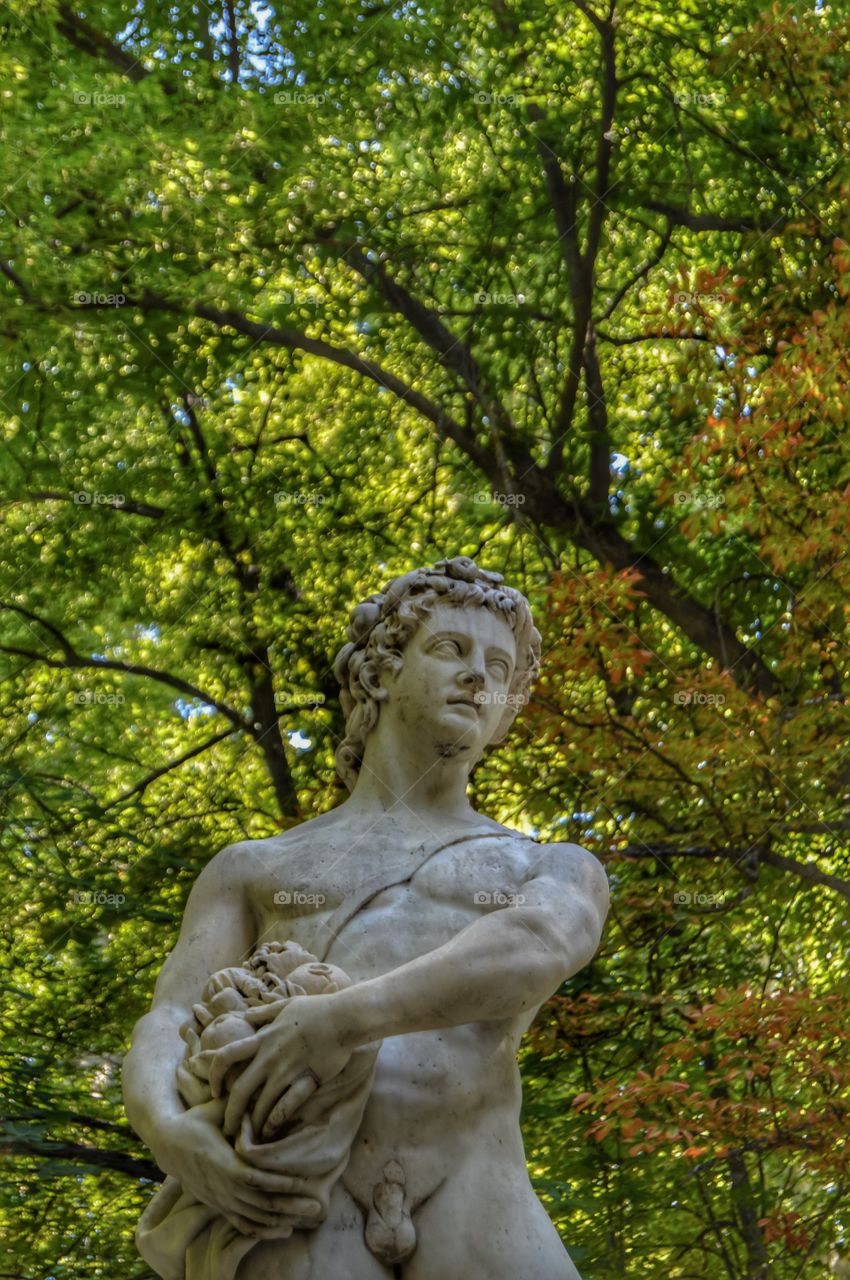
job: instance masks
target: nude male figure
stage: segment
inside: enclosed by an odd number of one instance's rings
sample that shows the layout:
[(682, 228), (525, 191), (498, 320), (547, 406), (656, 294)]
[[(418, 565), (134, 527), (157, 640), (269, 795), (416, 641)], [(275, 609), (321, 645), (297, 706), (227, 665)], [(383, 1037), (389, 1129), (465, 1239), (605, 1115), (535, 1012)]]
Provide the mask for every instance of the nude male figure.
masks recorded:
[[(162, 970), (151, 1011), (139, 1023), (124, 1074), (128, 1117), (163, 1169), (257, 1243), (240, 1264), (236, 1280), (578, 1280), (578, 1274), (529, 1182), (518, 1119), (522, 1099), (516, 1049), (541, 1004), (594, 956), (607, 912), (607, 879), (594, 855), (574, 844), (539, 845), (473, 812), (466, 795), (470, 772), (488, 745), (504, 736), (536, 671), (540, 643), (524, 598), (462, 557), (399, 579), (353, 612), (348, 644), (337, 659), (349, 732), (336, 757), (352, 794), (341, 806), (278, 837), (230, 845), (203, 870), (190, 895), (178, 944)], [(413, 874), (369, 899), (331, 942), (323, 958), (345, 970), (354, 984), (334, 994), (298, 999), (253, 1038), (223, 1048), (210, 1079), (219, 1084), (235, 1061), (244, 1062), (219, 1129), (215, 1103), (186, 1110), (173, 1081), (184, 1047), (178, 1033), (212, 971), (242, 963), (260, 942), (292, 940), (318, 955), (328, 943), (327, 920), (355, 886), (380, 874), (390, 861), (402, 875), (408, 859)], [(257, 1133), (292, 1082), (326, 1081), (341, 1071), (355, 1047), (381, 1041), (374, 1081), (347, 1167), (332, 1191), (328, 1215), (310, 1230), (280, 1226), (311, 1209), (310, 1181), (260, 1171), (238, 1158), (229, 1141), (247, 1109)], [(400, 1261), (386, 1262), (363, 1235), (368, 1212), (383, 1195), (391, 1201), (387, 1219), (416, 1244)], [(449, 842), (444, 850), (422, 863), (422, 850)]]

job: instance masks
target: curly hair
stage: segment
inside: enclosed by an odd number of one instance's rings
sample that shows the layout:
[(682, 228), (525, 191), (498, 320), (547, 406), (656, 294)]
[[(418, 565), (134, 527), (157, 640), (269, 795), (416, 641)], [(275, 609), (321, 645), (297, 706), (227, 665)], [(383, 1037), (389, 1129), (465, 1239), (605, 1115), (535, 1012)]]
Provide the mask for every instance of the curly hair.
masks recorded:
[(502, 575), (481, 570), (468, 556), (441, 560), (432, 568), (419, 568), (389, 582), (382, 592), (371, 595), (351, 611), (347, 631), (348, 641), (335, 657), (334, 673), (341, 686), (340, 700), (346, 719), (346, 735), (334, 753), (338, 771), (350, 792), (355, 787), (368, 735), (377, 722), (380, 704), (375, 692), (382, 670), (399, 671), (404, 648), (437, 604), (443, 603), (460, 607), (484, 607), (503, 619), (511, 628), (516, 642), (517, 662), (506, 703), (506, 711), (492, 741), (501, 741), (521, 706), (528, 702), (528, 692), (539, 669), (541, 639), (533, 621), (528, 601), (518, 590), (502, 584)]

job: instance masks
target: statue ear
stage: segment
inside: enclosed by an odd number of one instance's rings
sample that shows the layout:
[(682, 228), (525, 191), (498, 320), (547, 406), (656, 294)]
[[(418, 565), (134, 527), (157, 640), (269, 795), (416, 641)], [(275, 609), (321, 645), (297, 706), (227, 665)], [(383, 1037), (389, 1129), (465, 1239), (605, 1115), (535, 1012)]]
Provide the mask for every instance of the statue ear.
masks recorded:
[(369, 661), (364, 663), (360, 669), (359, 676), (360, 684), (369, 695), (377, 701), (385, 701), (388, 696), (388, 691), (380, 682), (380, 676), (373, 662)]

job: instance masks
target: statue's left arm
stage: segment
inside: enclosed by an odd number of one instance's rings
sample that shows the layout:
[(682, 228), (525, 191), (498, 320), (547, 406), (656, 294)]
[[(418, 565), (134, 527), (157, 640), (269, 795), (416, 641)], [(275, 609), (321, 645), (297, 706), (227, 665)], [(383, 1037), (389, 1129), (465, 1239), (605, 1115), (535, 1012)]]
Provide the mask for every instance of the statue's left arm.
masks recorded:
[(548, 845), (515, 896), (515, 902), (481, 916), (449, 942), (381, 976), (356, 985), (332, 998), (337, 1002), (339, 1025), (354, 1043), (459, 1024), (512, 1018), (540, 1005), (569, 977), (587, 965), (597, 950), (608, 909), (608, 881), (602, 865), (591, 853), (576, 845)]
[[(265, 1081), (253, 1116), (260, 1125), (285, 1088), (308, 1067), (321, 1081), (323, 1059), (329, 1056), (331, 1046), (348, 1049), (388, 1037), (482, 1021), (512, 1019), (544, 1002), (570, 976), (589, 963), (599, 944), (608, 908), (608, 879), (598, 859), (578, 845), (547, 845), (518, 893), (516, 903), (490, 912), (468, 925), (448, 943), (384, 974), (318, 1000), (294, 1000), (287, 1012), (255, 1037), (256, 1056), (233, 1088), (228, 1105), (225, 1130), (234, 1130), (253, 1092)], [(229, 1059), (223, 1050), (222, 1074)]]

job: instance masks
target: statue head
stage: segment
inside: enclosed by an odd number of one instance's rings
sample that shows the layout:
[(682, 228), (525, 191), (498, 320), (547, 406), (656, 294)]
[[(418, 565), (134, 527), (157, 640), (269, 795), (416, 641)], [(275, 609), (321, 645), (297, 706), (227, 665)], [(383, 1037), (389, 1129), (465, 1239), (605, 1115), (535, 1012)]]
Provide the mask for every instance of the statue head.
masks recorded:
[(354, 789), (363, 758), (367, 737), (378, 721), (381, 704), (387, 697), (381, 674), (400, 672), (406, 646), (438, 606), (486, 609), (508, 625), (515, 641), (515, 662), (504, 699), (504, 708), (489, 743), (503, 740), (520, 708), (527, 702), (529, 689), (539, 669), (540, 635), (535, 628), (527, 599), (518, 591), (504, 584), (501, 575), (481, 570), (468, 556), (439, 561), (433, 568), (419, 568), (391, 581), (381, 592), (372, 595), (352, 609), (347, 630), (348, 640), (336, 657), (333, 670), (341, 686), (340, 700), (346, 719), (346, 734), (335, 753), (338, 772), (350, 790)]

